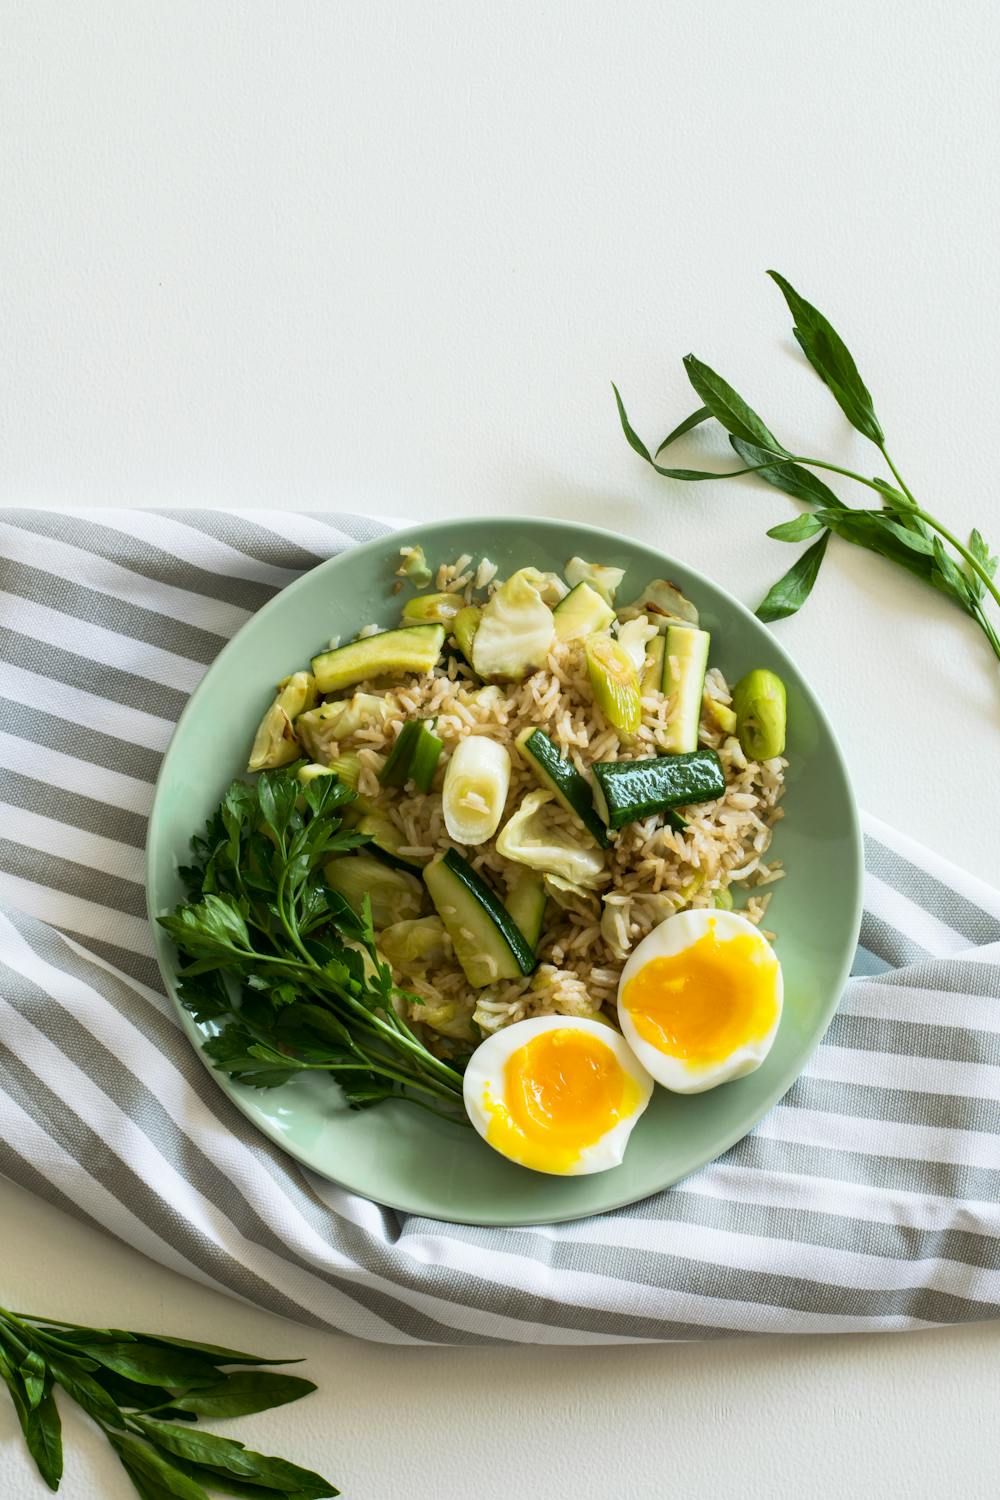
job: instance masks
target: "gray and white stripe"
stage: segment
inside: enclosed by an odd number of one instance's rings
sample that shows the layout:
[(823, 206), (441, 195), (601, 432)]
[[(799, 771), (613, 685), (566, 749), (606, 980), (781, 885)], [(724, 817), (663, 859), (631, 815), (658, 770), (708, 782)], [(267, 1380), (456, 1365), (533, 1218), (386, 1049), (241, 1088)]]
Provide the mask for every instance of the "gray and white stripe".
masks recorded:
[(868, 817), (866, 910), (857, 970), (826, 1039), (795, 1086), (742, 1143), (673, 1190), (619, 1212), (572, 1224), (511, 1230), (470, 1228), (403, 1216), (355, 1197), (303, 1170), (251, 1128), (199, 1063), (162, 992), (144, 914), (142, 849), (156, 771), (179, 710), (212, 658), (254, 610), (310, 565), (392, 528), (366, 517), (250, 512), (101, 511), (0, 513), (0, 1123), (0, 1172), (186, 1275), (298, 1320), (384, 1342), (583, 1344), (720, 1337), (746, 1333), (903, 1329), (992, 1317), (1000, 1311), (1000, 895)]

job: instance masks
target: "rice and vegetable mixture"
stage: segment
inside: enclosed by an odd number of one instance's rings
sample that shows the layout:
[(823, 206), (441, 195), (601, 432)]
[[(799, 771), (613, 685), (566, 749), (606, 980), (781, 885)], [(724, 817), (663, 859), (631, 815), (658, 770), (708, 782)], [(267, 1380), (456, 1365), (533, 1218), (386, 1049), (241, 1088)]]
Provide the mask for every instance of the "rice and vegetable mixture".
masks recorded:
[[(359, 631), (356, 639), (372, 648), (400, 636), (391, 671), (383, 656), (372, 655), (372, 675), (358, 678), (366, 660), (339, 646), (314, 661), (315, 685), (288, 709), (289, 678), (284, 711), (261, 725), (250, 768), (309, 758), (298, 773), (303, 782), (331, 770), (357, 789), (357, 826), (372, 838), (371, 849), (328, 866), (329, 882), (351, 902), (370, 897), (378, 944), (429, 1044), (443, 1053), (473, 1045), (484, 1035), (526, 1017), (555, 1014), (613, 1019), (620, 973), (630, 950), (657, 924), (684, 907), (732, 907), (736, 889), (745, 915), (760, 924), (771, 898), (764, 888), (785, 874), (779, 860), (766, 861), (783, 789), (784, 698), (775, 703), (772, 673), (751, 673), (734, 692), (708, 658), (709, 635), (699, 628), (696, 607), (665, 580), (655, 580), (624, 608), (615, 598), (621, 572), (573, 558), (560, 576), (527, 569), (500, 581), (491, 562), (464, 557), (431, 573), (419, 549), (403, 548), (400, 574), (407, 595), (399, 632)], [(501, 905), (500, 927), (536, 901), (537, 935), (522, 920), (533, 963), (491, 965), (491, 949), (444, 904), (431, 875), (448, 849), (454, 868), (469, 867)], [(615, 787), (624, 784), (604, 767), (645, 760), (657, 776), (711, 771), (710, 796), (678, 807), (676, 791), (626, 806), (615, 828)], [(430, 667), (401, 671), (420, 635), (431, 627), (442, 640)], [(328, 672), (350, 683), (315, 703)]]

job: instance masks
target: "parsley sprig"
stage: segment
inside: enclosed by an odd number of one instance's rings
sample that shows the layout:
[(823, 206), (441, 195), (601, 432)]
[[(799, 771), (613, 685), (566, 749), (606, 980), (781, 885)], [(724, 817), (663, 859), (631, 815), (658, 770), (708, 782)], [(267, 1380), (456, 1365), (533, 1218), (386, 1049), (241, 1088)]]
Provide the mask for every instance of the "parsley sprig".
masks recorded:
[(179, 998), (197, 1022), (215, 1023), (218, 1029), (203, 1045), (215, 1068), (256, 1088), (275, 1088), (302, 1072), (323, 1071), (335, 1076), (349, 1104), (358, 1109), (400, 1095), (451, 1118), (461, 1118), (462, 1077), (455, 1067), (431, 1053), (403, 1017), (408, 996), (394, 985), (390, 970), (377, 951), (368, 899), (360, 916), (324, 880), (324, 862), (367, 841), (344, 822), (343, 812), (356, 795), (332, 774), (301, 787), (290, 769), (263, 773), (252, 785), (234, 780), (201, 834), (192, 839), (193, 864), (181, 871), (190, 900), (160, 920), (187, 961), (180, 973)]
[[(850, 423), (877, 448), (893, 479), (869, 477), (826, 460), (795, 454), (779, 442), (753, 409), (719, 374), (690, 353), (684, 360), (685, 371), (702, 405), (669, 433), (653, 455), (633, 430), (617, 387), (613, 387), (623, 431), (631, 447), (662, 476), (683, 481), (721, 480), (750, 474), (816, 508), (768, 530), (768, 536), (790, 544), (817, 538), (770, 590), (756, 611), (768, 623), (797, 612), (813, 589), (831, 534), (882, 556), (942, 592), (974, 620), (1000, 660), (1000, 636), (987, 608), (1000, 602), (996, 579), (997, 559), (978, 530), (973, 530), (967, 545), (918, 501), (887, 450), (885, 435), (870, 394), (847, 347), (827, 319), (775, 271), (770, 271), (794, 319), (794, 334), (809, 363), (830, 390)], [(677, 439), (712, 418), (721, 423), (744, 467), (723, 472), (666, 467), (657, 459)], [(849, 478), (876, 494), (880, 504), (866, 508), (848, 507), (813, 469)]]
[(269, 1500), (320, 1500), (340, 1494), (324, 1477), (288, 1461), (250, 1450), (237, 1440), (210, 1433), (195, 1425), (201, 1417), (220, 1419), (251, 1414), (295, 1401), (317, 1389), (311, 1381), (258, 1367), (297, 1361), (268, 1359), (214, 1345), (111, 1328), (95, 1328), (0, 1309), (0, 1380), (6, 1385), (29, 1450), (46, 1485), (57, 1490), (63, 1473), (62, 1428), (54, 1391), (58, 1388), (87, 1413), (107, 1437), (142, 1500), (207, 1500), (211, 1491)]

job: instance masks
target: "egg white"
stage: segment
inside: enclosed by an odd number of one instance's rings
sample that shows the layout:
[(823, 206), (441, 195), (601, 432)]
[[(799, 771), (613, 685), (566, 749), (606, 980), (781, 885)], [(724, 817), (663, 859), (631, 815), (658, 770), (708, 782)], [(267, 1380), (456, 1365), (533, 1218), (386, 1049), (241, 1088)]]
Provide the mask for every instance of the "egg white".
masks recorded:
[[(638, 1088), (639, 1098), (634, 1108), (596, 1141), (581, 1148), (576, 1159), (564, 1169), (551, 1169), (549, 1175), (585, 1175), (610, 1169), (621, 1163), (632, 1130), (647, 1106), (652, 1092), (653, 1081), (619, 1033), (610, 1025), (580, 1017), (548, 1016), (528, 1019), (503, 1028), (483, 1041), (470, 1058), (464, 1077), (464, 1102), (467, 1113), (475, 1129), (491, 1147), (518, 1165), (527, 1166), (502, 1150), (487, 1137), (493, 1116), (489, 1101), (503, 1102), (505, 1094), (505, 1066), (510, 1056), (545, 1030), (574, 1030), (589, 1033), (610, 1049), (619, 1065)], [(545, 1172), (549, 1169), (532, 1165), (527, 1169)]]
[(774, 957), (770, 944), (750, 921), (737, 913), (719, 909), (690, 909), (673, 915), (659, 924), (639, 943), (626, 962), (620, 978), (618, 994), (618, 1017), (624, 1037), (644, 1067), (659, 1084), (673, 1092), (684, 1093), (702, 1092), (755, 1071), (766, 1058), (774, 1042), (783, 1011), (783, 981), (780, 963), (776, 968), (774, 981), (776, 1002), (774, 1022), (766, 1034), (745, 1040), (725, 1057), (701, 1068), (661, 1051), (639, 1033), (622, 999), (626, 986), (651, 960), (681, 954), (713, 928), (722, 944), (738, 936), (750, 935), (762, 951)]

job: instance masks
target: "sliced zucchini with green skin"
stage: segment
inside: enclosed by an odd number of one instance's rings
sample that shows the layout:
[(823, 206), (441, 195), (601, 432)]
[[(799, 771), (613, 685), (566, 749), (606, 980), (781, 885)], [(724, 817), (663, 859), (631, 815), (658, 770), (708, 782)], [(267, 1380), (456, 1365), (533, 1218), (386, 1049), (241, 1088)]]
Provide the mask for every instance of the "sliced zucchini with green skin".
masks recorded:
[(419, 917), (422, 909), (424, 892), (419, 878), (410, 873), (388, 866), (372, 854), (363, 851), (329, 860), (323, 868), (328, 885), (342, 896), (357, 914), (361, 915), (365, 894), (370, 898), (373, 926), (377, 930), (401, 920)]
[(454, 618), (451, 624), (452, 636), (467, 662), (471, 663), (474, 637), (481, 617), (481, 610), (477, 605), (463, 607)]
[(534, 953), (537, 949), (543, 926), (547, 896), (544, 877), (540, 872), (525, 867), (517, 874), (504, 903), (510, 916)]
[(605, 599), (587, 582), (580, 582), (554, 607), (553, 612), (557, 637), (564, 641), (581, 639), (591, 634), (606, 630), (615, 617), (614, 611)]
[(443, 741), (432, 732), (436, 720), (410, 720), (404, 725), (391, 750), (380, 775), (380, 781), (385, 785), (402, 787), (409, 780), (413, 780), (421, 792), (428, 792), (443, 748)]
[(595, 804), (610, 828), (617, 829), (629, 823), (643, 819), (654, 813), (714, 800), (725, 792), (725, 780), (719, 756), (712, 750), (700, 749), (695, 752), (657, 757), (651, 759), (594, 763), (592, 769), (595, 779)]
[(663, 669), (665, 649), (665, 639), (662, 634), (658, 634), (647, 642), (644, 668), (641, 680), (641, 691), (643, 696), (662, 692)]
[(443, 592), (416, 595), (405, 603), (402, 612), (402, 618), (404, 625), (432, 623), (448, 624), (453, 621), (464, 605), (460, 594)]
[(399, 852), (405, 845), (405, 838), (400, 829), (384, 813), (377, 810), (366, 811), (356, 824), (357, 830), (370, 839), (369, 851), (391, 867), (419, 874), (429, 857), (419, 858), (404, 855)]
[(465, 860), (452, 849), (425, 867), (423, 878), (433, 903), (451, 939), (457, 957), (472, 988), (481, 988), (502, 979), (516, 979), (533, 972), (537, 962), (530, 945), (502, 902)]
[(710, 641), (709, 633), (695, 627), (671, 626), (666, 630), (662, 690), (671, 699), (665, 729), (664, 748), (671, 753), (688, 753), (698, 749), (699, 728)]
[(411, 673), (429, 673), (437, 663), (445, 640), (445, 627), (439, 624), (423, 624), (382, 632), (320, 654), (312, 659), (312, 668), (318, 691), (323, 694), (335, 692), (370, 678)]
[(542, 787), (554, 793), (557, 800), (584, 826), (601, 848), (608, 848), (609, 842), (606, 828), (594, 810), (592, 792), (588, 783), (571, 762), (562, 756), (556, 746), (543, 731), (529, 726), (518, 735), (515, 744)]
[(703, 713), (711, 722), (713, 726), (726, 735), (732, 735), (737, 730), (737, 717), (733, 709), (727, 706), (705, 693), (703, 697)]

